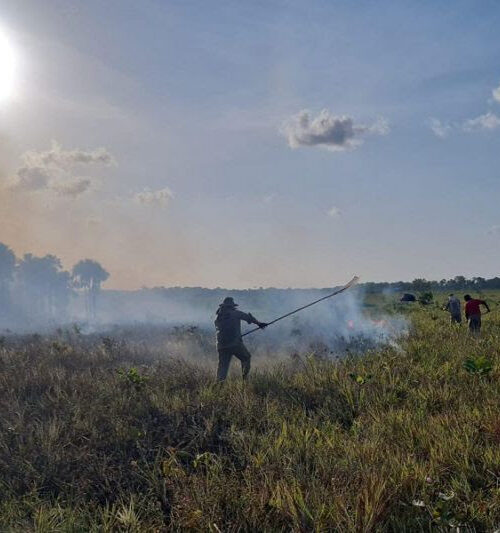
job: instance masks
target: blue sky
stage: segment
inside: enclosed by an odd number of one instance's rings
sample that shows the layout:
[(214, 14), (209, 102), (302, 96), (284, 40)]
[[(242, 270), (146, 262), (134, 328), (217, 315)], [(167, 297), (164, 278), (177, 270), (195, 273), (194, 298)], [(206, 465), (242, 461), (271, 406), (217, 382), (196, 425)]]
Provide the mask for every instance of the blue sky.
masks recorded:
[[(366, 281), (499, 274), (500, 254), (500, 95), (493, 97), (500, 84), (499, 2), (296, 2), (88, 1), (84, 2), (4, 0), (0, 8), (0, 27), (12, 45), (17, 61), (15, 90), (11, 98), (0, 103), (0, 171), (3, 175), (1, 240), (21, 252), (58, 254), (67, 267), (83, 256), (96, 259), (112, 272), (108, 287), (132, 288), (147, 285), (194, 285), (231, 287), (335, 285), (357, 273)], [(308, 125), (299, 123), (298, 113), (308, 109)], [(334, 132), (344, 134), (352, 125), (355, 133), (339, 140)], [(324, 109), (325, 124), (313, 123)], [(110, 157), (98, 157), (101, 147)]]

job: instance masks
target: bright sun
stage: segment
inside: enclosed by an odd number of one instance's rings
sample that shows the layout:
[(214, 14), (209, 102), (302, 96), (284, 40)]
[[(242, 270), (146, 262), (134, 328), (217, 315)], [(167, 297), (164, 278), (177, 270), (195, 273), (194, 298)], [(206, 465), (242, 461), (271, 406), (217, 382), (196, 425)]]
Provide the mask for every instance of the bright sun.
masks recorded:
[(0, 31), (0, 103), (10, 98), (14, 90), (15, 66), (15, 54), (6, 36)]

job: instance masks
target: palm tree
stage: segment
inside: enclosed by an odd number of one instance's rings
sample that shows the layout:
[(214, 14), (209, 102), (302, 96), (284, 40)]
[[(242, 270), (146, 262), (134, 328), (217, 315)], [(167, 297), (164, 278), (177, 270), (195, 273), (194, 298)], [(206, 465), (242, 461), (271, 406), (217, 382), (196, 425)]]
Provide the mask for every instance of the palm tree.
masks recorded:
[(96, 319), (96, 310), (97, 298), (101, 288), (101, 283), (105, 281), (109, 278), (109, 273), (96, 261), (88, 259), (80, 260), (73, 268), (72, 273), (75, 287), (84, 289), (86, 293), (86, 311), (89, 319)]
[(71, 278), (68, 272), (63, 270), (60, 259), (53, 255), (47, 255), (43, 257), (36, 257), (29, 253), (24, 255), (17, 267), (17, 280), (23, 293), (25, 306), (34, 317), (54, 318), (58, 315), (62, 315), (65, 311), (71, 294)]
[(15, 271), (16, 259), (15, 255), (11, 249), (6, 245), (0, 242), (0, 313), (3, 317), (7, 315), (11, 306), (10, 284), (13, 278), (13, 275)]

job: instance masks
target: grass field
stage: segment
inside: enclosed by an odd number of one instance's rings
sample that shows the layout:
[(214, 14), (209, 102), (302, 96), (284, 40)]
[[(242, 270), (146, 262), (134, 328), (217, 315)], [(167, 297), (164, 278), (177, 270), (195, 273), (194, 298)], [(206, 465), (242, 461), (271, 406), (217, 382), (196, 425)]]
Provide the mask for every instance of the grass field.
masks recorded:
[[(370, 297), (367, 308), (373, 313), (376, 307), (406, 315), (411, 325), (410, 334), (395, 345), (360, 355), (346, 354), (329, 362), (309, 354), (254, 369), (248, 384), (234, 378), (219, 386), (213, 380), (215, 353), (200, 363), (157, 358), (161, 353), (108, 338), (91, 343), (77, 332), (27, 339), (0, 349), (0, 531), (252, 531), (409, 531), (496, 531), (500, 526), (500, 310), (485, 317), (481, 339), (470, 338), (465, 327), (453, 328), (439, 306), (399, 305), (388, 299)], [(499, 294), (487, 294), (488, 299), (498, 305)]]

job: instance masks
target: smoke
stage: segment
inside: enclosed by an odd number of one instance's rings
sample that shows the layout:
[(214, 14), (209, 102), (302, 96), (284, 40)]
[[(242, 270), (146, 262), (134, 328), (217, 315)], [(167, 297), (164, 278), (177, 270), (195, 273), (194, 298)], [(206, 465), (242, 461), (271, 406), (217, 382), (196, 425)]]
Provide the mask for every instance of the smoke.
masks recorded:
[(292, 117), (283, 127), (283, 132), (291, 148), (319, 146), (331, 151), (341, 151), (354, 149), (362, 144), (362, 136), (368, 134), (386, 135), (389, 130), (387, 122), (382, 118), (371, 126), (355, 124), (352, 118), (346, 115), (338, 116), (333, 115), (329, 110), (323, 109), (316, 117), (312, 117), (308, 110), (303, 110)]
[(75, 171), (97, 165), (108, 167), (116, 164), (115, 158), (104, 148), (99, 148), (89, 151), (78, 149), (64, 150), (59, 143), (53, 141), (50, 149), (45, 151), (27, 151), (21, 156), (22, 164), (10, 180), (9, 187), (16, 190), (27, 191), (51, 191), (64, 196), (76, 197), (89, 190), (96, 180), (92, 178), (75, 176)]
[[(170, 345), (169, 355), (179, 357), (189, 352), (200, 353), (204, 350), (215, 354), (215, 334), (213, 321), (220, 302), (227, 296), (233, 297), (243, 311), (250, 312), (261, 321), (270, 322), (282, 315), (332, 293), (332, 289), (265, 289), (233, 290), (194, 288), (158, 288), (129, 291), (100, 290), (101, 283), (107, 279), (108, 274), (99, 263), (88, 259), (78, 262), (71, 271), (65, 270), (60, 259), (53, 255), (38, 257), (31, 254), (18, 258), (8, 246), (0, 245), (0, 294), (2, 301), (0, 312), (0, 327), (7, 333), (52, 333), (59, 329), (71, 329), (76, 322), (86, 334), (108, 336), (110, 331), (120, 339), (125, 338), (151, 346), (150, 330), (154, 327), (159, 342)], [(304, 310), (246, 338), (252, 351), (259, 355), (268, 357), (315, 354), (324, 357), (343, 354), (347, 351), (359, 353), (383, 344), (394, 343), (406, 330), (406, 323), (400, 317), (375, 315), (370, 316), (364, 306), (364, 293), (358, 286)], [(244, 325), (243, 331), (255, 326)]]
[[(73, 316), (85, 324), (84, 332), (128, 339), (132, 342), (163, 347), (163, 353), (173, 357), (209, 356), (215, 358), (215, 333), (214, 322), (216, 309), (225, 296), (232, 295), (242, 311), (250, 312), (261, 321), (270, 321), (292, 310), (330, 293), (332, 289), (324, 290), (273, 289), (229, 291), (195, 288), (173, 288), (169, 289), (145, 289), (138, 291), (105, 291), (101, 296), (98, 306), (98, 321), (91, 323), (86, 322), (81, 303), (72, 309)], [(408, 331), (408, 324), (402, 317), (377, 313), (369, 315), (364, 308), (364, 291), (360, 288), (355, 288), (282, 320), (266, 329), (245, 337), (244, 342), (256, 357), (271, 359), (282, 357), (315, 355), (319, 357), (329, 358), (349, 353), (360, 353), (384, 345), (397, 346), (398, 339)], [(243, 332), (255, 327), (242, 322)]]

